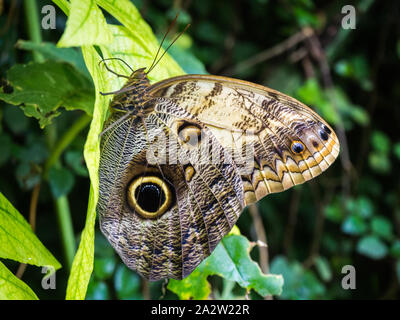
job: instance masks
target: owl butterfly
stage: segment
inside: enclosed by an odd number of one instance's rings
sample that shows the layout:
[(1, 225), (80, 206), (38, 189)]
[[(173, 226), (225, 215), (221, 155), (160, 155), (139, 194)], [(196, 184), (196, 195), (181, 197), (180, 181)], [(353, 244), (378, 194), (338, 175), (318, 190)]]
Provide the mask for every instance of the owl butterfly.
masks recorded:
[(129, 268), (133, 269), (147, 279), (156, 280), (167, 278), (182, 279), (189, 275), (201, 261), (210, 255), (224, 235), (230, 231), (246, 206), (259, 200), (268, 194), (282, 191), (316, 177), (333, 163), (339, 152), (339, 141), (331, 127), (316, 113), (300, 102), (279, 92), (260, 85), (236, 79), (210, 75), (186, 75), (170, 78), (151, 85), (144, 68), (133, 71), (121, 90), (117, 91), (110, 105), (112, 113), (105, 125), (101, 142), (101, 154), (99, 171), (100, 191), (98, 206), (101, 230)]

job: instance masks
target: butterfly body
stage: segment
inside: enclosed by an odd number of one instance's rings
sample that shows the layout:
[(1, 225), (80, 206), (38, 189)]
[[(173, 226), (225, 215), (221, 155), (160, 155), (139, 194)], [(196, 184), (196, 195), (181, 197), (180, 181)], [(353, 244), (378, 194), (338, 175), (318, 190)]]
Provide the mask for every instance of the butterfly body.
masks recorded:
[(282, 191), (315, 177), (331, 165), (339, 153), (339, 143), (333, 130), (313, 111), (296, 100), (274, 90), (244, 81), (223, 77), (203, 75), (187, 75), (172, 78), (150, 85), (143, 70), (139, 69), (130, 78), (111, 103), (112, 114), (105, 126), (106, 130), (101, 141), (99, 212), (101, 229), (127, 266), (137, 271), (147, 279), (156, 280), (167, 278), (182, 279), (191, 273), (198, 264), (212, 252), (222, 237), (228, 233), (236, 222), (245, 206), (258, 200), (270, 193)]

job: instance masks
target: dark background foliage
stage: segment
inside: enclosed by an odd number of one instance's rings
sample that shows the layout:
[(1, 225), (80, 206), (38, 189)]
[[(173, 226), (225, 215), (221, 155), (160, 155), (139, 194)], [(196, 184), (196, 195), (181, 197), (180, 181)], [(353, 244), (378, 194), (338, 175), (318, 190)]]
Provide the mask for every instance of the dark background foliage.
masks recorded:
[[(282, 193), (271, 195), (262, 200), (252, 212), (244, 212), (238, 222), (239, 230), (253, 241), (267, 237), (268, 249), (255, 248), (251, 255), (265, 270), (284, 275), (285, 283), (281, 299), (388, 299), (399, 298), (400, 266), (400, 188), (398, 175), (400, 159), (399, 114), (400, 92), (400, 18), (398, 1), (336, 1), (280, 0), (224, 1), (134, 0), (135, 4), (161, 40), (178, 10), (181, 14), (172, 35), (191, 23), (191, 27), (170, 51), (187, 73), (203, 72), (240, 78), (265, 85), (293, 96), (312, 107), (334, 126), (341, 140), (341, 154), (336, 163), (317, 179)], [(49, 155), (49, 144), (64, 133), (80, 115), (79, 111), (64, 112), (54, 120), (53, 131), (45, 134), (35, 119), (26, 117), (21, 109), (0, 101), (0, 190), (27, 219), (34, 189)], [(60, 223), (54, 211), (53, 195), (68, 195), (74, 233), (78, 241), (85, 219), (89, 182), (82, 154), (87, 128), (68, 147), (61, 157), (59, 166), (49, 173), (50, 183), (42, 183), (37, 207), (36, 232), (39, 238), (64, 265)], [(100, 234), (96, 235), (95, 267), (87, 298), (97, 299), (116, 298), (124, 299), (159, 298), (163, 291), (163, 283), (148, 284), (126, 269)], [(8, 69), (17, 63), (22, 64), (32, 60), (32, 53), (14, 46), (19, 39), (29, 39), (29, 29), (23, 12), (23, 1), (0, 1), (0, 73), (3, 84)], [(22, 277), (41, 298), (55, 299), (64, 297), (69, 268), (64, 268), (57, 273), (57, 290), (45, 292), (40, 285), (42, 275), (38, 268), (28, 267)], [(238, 287), (230, 287), (219, 278), (212, 277), (213, 296), (240, 297), (244, 294)], [(66, 16), (57, 9), (57, 26), (55, 30), (42, 30), (43, 41), (56, 43), (65, 29)], [(356, 290), (344, 290), (341, 286), (343, 265), (353, 265), (357, 271)], [(356, 30), (341, 28), (342, 7), (348, 3), (356, 7)], [(5, 261), (10, 270), (16, 272), (19, 264)], [(39, 8), (51, 2), (38, 0)], [(176, 298), (168, 290), (164, 298)], [(116, 22), (105, 14), (110, 23)]]

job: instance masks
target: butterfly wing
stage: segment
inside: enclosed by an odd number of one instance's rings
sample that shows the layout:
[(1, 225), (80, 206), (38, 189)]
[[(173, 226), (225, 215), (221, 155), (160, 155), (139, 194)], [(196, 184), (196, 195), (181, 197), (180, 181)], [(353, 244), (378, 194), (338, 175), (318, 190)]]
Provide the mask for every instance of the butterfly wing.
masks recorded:
[[(200, 123), (192, 121), (190, 127), (181, 128), (181, 119), (170, 115), (154, 113), (143, 119), (130, 119), (108, 131), (104, 134), (101, 145), (100, 174), (100, 195), (97, 209), (100, 217), (100, 226), (102, 231), (119, 254), (126, 265), (150, 280), (158, 280), (166, 278), (182, 279), (191, 273), (196, 266), (212, 252), (222, 237), (228, 233), (236, 222), (244, 206), (244, 202), (241, 179), (237, 169), (227, 153), (225, 160), (212, 162), (212, 153), (202, 152), (196, 154), (195, 150), (201, 149), (200, 144), (206, 147), (212, 146), (215, 153), (224, 157), (224, 150), (212, 134)], [(136, 181), (143, 182), (149, 177), (163, 182), (171, 190), (169, 207), (160, 216), (144, 217), (139, 209), (146, 204), (143, 199), (152, 195), (143, 191), (140, 194), (143, 204), (138, 199), (136, 207), (129, 202), (129, 189)], [(188, 143), (183, 136), (188, 129), (196, 133), (204, 131), (203, 136), (197, 141)], [(111, 124), (118, 119), (119, 114), (110, 119)], [(185, 114), (186, 119), (191, 115)]]
[[(165, 80), (153, 85), (149, 93), (154, 97), (164, 97), (179, 107), (166, 108), (164, 104), (156, 105), (155, 112), (179, 115), (180, 110), (184, 110), (206, 126), (224, 148), (229, 149), (230, 153), (240, 157), (233, 157), (237, 165), (241, 170), (244, 187), (246, 205), (259, 200), (267, 194), (282, 191), (311, 179), (315, 177), (328, 168), (334, 161), (338, 155), (340, 146), (337, 136), (331, 127), (315, 112), (300, 102), (277, 91), (255, 84), (240, 80), (216, 76), (202, 75), (186, 75)], [(294, 152), (296, 146), (303, 149), (300, 153)], [(251, 151), (246, 153), (246, 147)], [(239, 155), (245, 154), (245, 159)]]
[[(169, 278), (181, 279), (189, 275), (199, 263), (211, 253), (223, 236), (229, 232), (245, 206), (260, 199), (269, 193), (278, 192), (313, 178), (326, 169), (338, 157), (339, 143), (334, 131), (313, 111), (296, 100), (270, 89), (243, 81), (213, 76), (186, 75), (162, 81), (150, 87), (148, 92), (153, 98), (153, 110), (147, 117), (130, 119), (106, 132), (102, 138), (100, 166), (100, 194), (98, 208), (101, 228), (126, 265), (150, 280)], [(154, 210), (155, 215), (143, 215), (141, 207), (154, 208), (154, 199), (160, 199)], [(140, 185), (139, 192), (129, 192), (134, 185)], [(108, 122), (113, 123), (119, 116), (117, 112)], [(293, 151), (299, 149), (299, 142), (303, 149), (299, 154)], [(159, 197), (153, 197), (155, 190)], [(164, 210), (159, 210), (165, 202)]]

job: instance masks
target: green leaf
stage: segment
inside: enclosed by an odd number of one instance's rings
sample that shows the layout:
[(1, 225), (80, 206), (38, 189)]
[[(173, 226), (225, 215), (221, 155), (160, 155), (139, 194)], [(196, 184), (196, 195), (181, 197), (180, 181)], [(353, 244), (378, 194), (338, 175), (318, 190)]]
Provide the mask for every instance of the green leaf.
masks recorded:
[(198, 300), (206, 300), (211, 292), (211, 286), (207, 280), (208, 274), (204, 273), (200, 266), (193, 271), (189, 276), (182, 280), (175, 280), (173, 279), (169, 280), (167, 288), (178, 295), (179, 299), (184, 300), (191, 300), (189, 299)]
[(32, 231), (31, 227), (24, 218), (0, 192), (0, 258), (10, 259), (24, 263), (39, 266), (52, 266), (56, 269), (58, 269), (62, 266), (44, 246)]
[(23, 109), (26, 115), (38, 119), (42, 128), (50, 123), (52, 119), (60, 114), (58, 108), (62, 106), (69, 110), (82, 110), (91, 116), (93, 104), (93, 87), (91, 83), (69, 63), (65, 63), (52, 61), (47, 61), (43, 63), (31, 63), (24, 65), (14, 65), (7, 73), (8, 80), (13, 87), (13, 92), (8, 94), (0, 92), (0, 98), (8, 103), (16, 105), (24, 104)]
[(390, 147), (391, 143), (389, 137), (384, 133), (380, 131), (374, 131), (372, 134), (371, 139), (371, 143), (373, 147), (377, 153), (387, 155), (390, 151)]
[(400, 282), (400, 259), (396, 261), (396, 273), (399, 284)]
[(85, 1), (77, 0), (71, 0), (70, 9), (65, 31), (58, 43), (57, 46), (62, 47), (66, 47), (90, 45), (98, 45), (110, 43), (113, 39), (105, 19), (101, 11), (96, 4), (95, 0), (89, 0)]
[(51, 190), (54, 196), (54, 197), (58, 198), (62, 196), (67, 195), (71, 190), (74, 184), (74, 178), (73, 174), (68, 170), (69, 169), (52, 167), (49, 171), (49, 182)]
[(0, 261), (0, 300), (38, 300), (38, 298), (34, 292), (21, 280), (16, 277), (13, 273), (9, 271), (7, 267)]
[(350, 214), (345, 220), (342, 225), (342, 231), (345, 233), (353, 235), (358, 235), (362, 234), (366, 232), (368, 227), (363, 218), (358, 215), (354, 214)]
[[(175, 59), (186, 73), (193, 74), (205, 74), (209, 73), (207, 72), (203, 63), (187, 50), (182, 49), (177, 45), (170, 47), (169, 51), (168, 51), (171, 56)], [(166, 48), (168, 43), (170, 42), (166, 42), (166, 44), (162, 47)]]
[(391, 221), (385, 217), (381, 216), (375, 216), (371, 221), (371, 228), (373, 233), (381, 237), (386, 240), (391, 240), (393, 237), (393, 233)]
[(46, 58), (44, 59), (52, 60), (60, 62), (67, 62), (73, 65), (77, 70), (90, 79), (90, 75), (88, 71), (84, 62), (83, 57), (80, 51), (76, 48), (59, 48), (54, 44), (49, 42), (35, 43), (30, 41), (20, 40), (16, 43), (16, 47), (20, 49), (39, 52)]
[(83, 300), (86, 294), (87, 288), (93, 268), (94, 250), (94, 229), (96, 217), (95, 210), (95, 203), (93, 199), (95, 192), (91, 185), (89, 196), (88, 214), (87, 215), (84, 229), (82, 233), (80, 243), (71, 268), (71, 272), (68, 281), (66, 296), (66, 300), (74, 300), (78, 299)]
[(366, 236), (362, 238), (358, 241), (357, 248), (357, 252), (370, 258), (376, 260), (381, 259), (385, 257), (388, 251), (386, 244), (379, 239), (378, 237), (374, 236)]
[(218, 275), (228, 280), (237, 282), (242, 287), (248, 290), (253, 289), (262, 296), (275, 295), (280, 295), (283, 284), (283, 278), (279, 275), (263, 274), (257, 263), (251, 260), (249, 253), (250, 249), (250, 243), (244, 236), (236, 235), (228, 235), (222, 239), (214, 251), (212, 255), (202, 262), (197, 269), (198, 272), (194, 272), (182, 281), (170, 280), (167, 288), (179, 295), (181, 291), (184, 292), (184, 298), (190, 296), (195, 299), (200, 298), (204, 298), (208, 291), (197, 287), (200, 285), (203, 289), (208, 275)]
[(276, 256), (272, 261), (270, 267), (271, 272), (276, 273), (281, 273), (284, 279), (284, 286), (280, 298), (285, 299), (317, 299), (323, 297), (325, 290), (324, 284), (322, 284), (311, 270), (305, 269), (298, 261), (289, 262), (286, 257), (280, 256)]
[[(96, 2), (118, 20), (124, 27), (118, 26), (109, 26), (114, 35), (114, 38), (118, 37), (118, 40), (106, 46), (112, 57), (119, 57), (123, 59), (134, 69), (150, 66), (159, 47), (159, 43), (148, 24), (143, 19), (138, 11), (131, 1), (127, 0), (121, 0), (117, 1), (111, 0), (96, 0)], [(151, 81), (159, 81), (171, 77), (184, 74), (184, 72), (181, 68), (169, 54), (165, 54), (161, 60), (150, 74), (149, 77)], [(124, 65), (122, 68), (128, 71), (124, 74), (131, 74)], [(164, 49), (160, 49), (159, 58), (163, 53)]]

